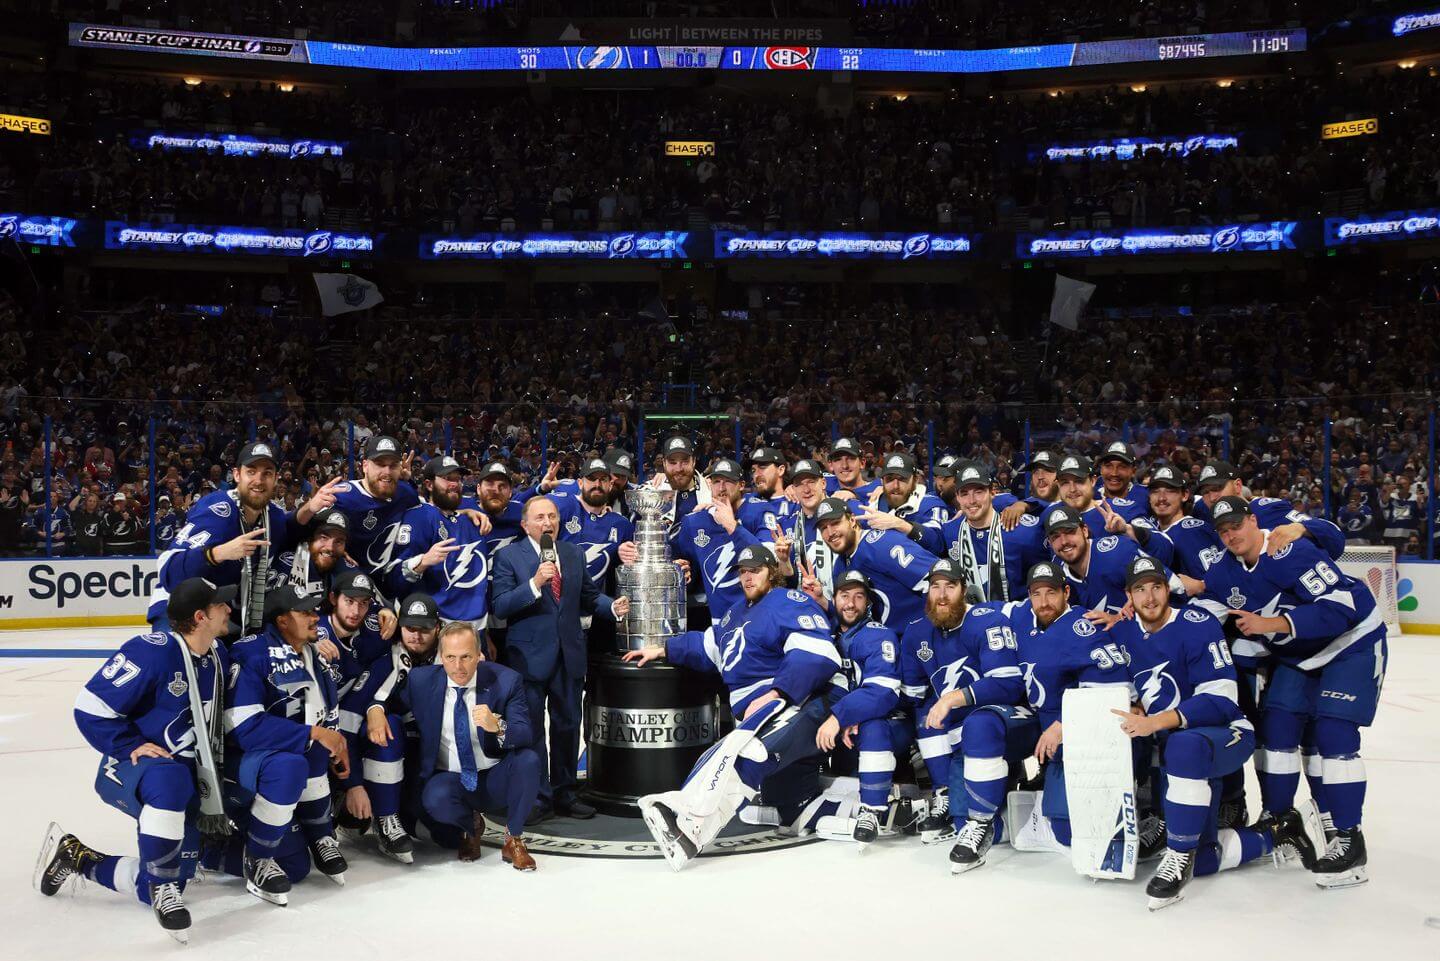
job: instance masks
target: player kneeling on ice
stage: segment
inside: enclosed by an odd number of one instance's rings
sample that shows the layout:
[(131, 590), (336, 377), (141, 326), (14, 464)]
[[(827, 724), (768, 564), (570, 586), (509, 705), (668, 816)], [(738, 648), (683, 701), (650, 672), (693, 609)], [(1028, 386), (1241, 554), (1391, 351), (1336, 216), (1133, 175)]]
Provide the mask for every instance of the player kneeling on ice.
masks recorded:
[(34, 879), (40, 893), (52, 897), (76, 873), (152, 907), (159, 924), (175, 939), (187, 943), (191, 917), (181, 896), (197, 865), (202, 837), (227, 834), (231, 828), (222, 807), (220, 774), (223, 755), (220, 712), (228, 659), (215, 639), (227, 632), (236, 586), (219, 587), (197, 576), (178, 583), (170, 594), (165, 612), (170, 631), (145, 634), (129, 639), (86, 684), (75, 701), (75, 719), (83, 738), (104, 755), (94, 785), (101, 799), (137, 819), (139, 858), (100, 854), (52, 823), (43, 844)]
[(689, 632), (670, 639), (664, 647), (654, 646), (627, 653), (625, 659), (643, 664), (663, 656), (679, 666), (720, 674), (730, 693), (731, 707), (740, 724), (701, 758), (680, 790), (645, 796), (638, 800), (645, 823), (672, 867), (678, 871), (712, 842), (741, 806), (756, 800), (766, 779), (785, 768), (784, 790), (766, 795), (766, 804), (778, 809), (781, 822), (806, 830), (812, 817), (838, 813), (810, 803), (820, 795), (817, 734), (846, 683), (825, 612), (809, 595), (784, 588), (776, 557), (765, 545), (751, 544), (741, 551), (736, 562), (745, 598), (706, 632)]
[(851, 569), (836, 579), (834, 593), (836, 644), (841, 656), (850, 691), (835, 703), (815, 737), (820, 750), (833, 753), (837, 769), (849, 763), (859, 776), (860, 806), (853, 827), (853, 839), (865, 845), (877, 839), (888, 810), (897, 750), (907, 756), (913, 738), (912, 725), (900, 705), (899, 642), (894, 633), (880, 623), (869, 619), (871, 583), (864, 573)]
[(936, 801), (922, 827), (922, 841), (929, 843), (954, 837), (956, 842), (950, 854), (953, 873), (961, 873), (982, 865), (1001, 825), (997, 815), (1005, 803), (1008, 776), (1007, 741), (1035, 743), (1035, 723), (1028, 711), (1017, 717), (1014, 709), (1024, 698), (1024, 685), (1017, 657), (1016, 637), (1000, 604), (986, 603), (967, 608), (961, 563), (944, 557), (930, 568), (925, 617), (909, 625), (902, 639), (903, 693), (914, 702), (918, 743), (935, 787)]
[(1192, 875), (1209, 875), (1271, 853), (1277, 843), (1307, 845), (1300, 816), (1292, 811), (1280, 819), (1255, 828), (1218, 829), (1218, 797), (1223, 777), (1241, 770), (1255, 749), (1255, 730), (1239, 709), (1237, 677), (1221, 623), (1200, 607), (1172, 608), (1166, 573), (1156, 560), (1141, 554), (1129, 563), (1126, 576), (1127, 593), (1137, 617), (1116, 624), (1108, 633), (1120, 646), (1140, 703), (1129, 712), (1117, 711), (1123, 731), (1132, 738), (1157, 737), (1163, 777), (1167, 851), (1147, 887), (1152, 911), (1180, 901)]
[(229, 652), (233, 661), (224, 717), (232, 748), (226, 763), (226, 809), (243, 833), (222, 851), (206, 850), (205, 866), (245, 877), (249, 892), (273, 904), (286, 905), (291, 885), (308, 875), (312, 858), (317, 869), (342, 886), (347, 865), (335, 837), (328, 769), (343, 779), (350, 773), (347, 743), (338, 729), (339, 714), (336, 685), (316, 652), (319, 597), (284, 584), (266, 597), (263, 632), (237, 640)]

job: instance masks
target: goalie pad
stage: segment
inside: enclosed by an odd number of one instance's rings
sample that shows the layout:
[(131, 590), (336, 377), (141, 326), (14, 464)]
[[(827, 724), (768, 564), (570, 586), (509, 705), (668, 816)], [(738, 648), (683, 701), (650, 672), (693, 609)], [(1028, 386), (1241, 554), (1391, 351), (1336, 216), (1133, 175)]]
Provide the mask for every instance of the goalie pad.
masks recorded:
[(1066, 690), (1062, 704), (1064, 778), (1071, 826), (1071, 863), (1078, 873), (1097, 879), (1134, 879), (1138, 857), (1139, 843), (1131, 742), (1111, 710), (1128, 711), (1130, 703), (1127, 686), (1113, 685)]

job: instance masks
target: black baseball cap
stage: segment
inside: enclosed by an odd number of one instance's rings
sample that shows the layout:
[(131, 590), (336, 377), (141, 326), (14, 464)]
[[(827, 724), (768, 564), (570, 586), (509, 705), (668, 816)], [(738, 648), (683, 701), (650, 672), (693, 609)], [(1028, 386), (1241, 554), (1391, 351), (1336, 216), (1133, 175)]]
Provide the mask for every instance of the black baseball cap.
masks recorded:
[(760, 446), (749, 457), (751, 464), (785, 465), (786, 461), (782, 452), (777, 448), (765, 446)]
[(861, 571), (851, 568), (835, 579), (833, 589), (836, 594), (843, 589), (855, 587), (860, 587), (868, 591), (872, 589), (872, 581)]
[(425, 629), (430, 629), (438, 625), (439, 618), (438, 607), (430, 595), (419, 592), (408, 594), (401, 602), (398, 619), (398, 626)]
[(359, 569), (348, 569), (339, 574), (335, 579), (330, 589), (331, 593), (355, 597), (364, 597), (373, 598), (375, 594), (375, 586), (370, 576)]
[(1058, 476), (1066, 476), (1084, 479), (1094, 476), (1093, 466), (1088, 458), (1082, 455), (1074, 454), (1067, 454), (1061, 460), (1055, 471)]
[(621, 448), (610, 448), (604, 452), (603, 458), (613, 474), (619, 474), (629, 477), (635, 476), (634, 459), (629, 452)]
[(956, 466), (960, 460), (954, 455), (948, 454), (941, 457), (936, 463), (932, 471), (933, 476), (937, 478), (944, 477), (952, 477), (956, 476)]
[(742, 481), (744, 476), (741, 466), (734, 460), (722, 457), (715, 460), (709, 465), (708, 476), (712, 478), (716, 477), (736, 481)]
[(1103, 463), (1109, 460), (1118, 460), (1133, 465), (1136, 459), (1133, 451), (1127, 443), (1117, 440), (1107, 445), (1097, 459), (1097, 463)]
[(1027, 588), (1042, 583), (1061, 588), (1065, 587), (1065, 578), (1059, 564), (1049, 561), (1043, 561), (1032, 566), (1027, 574), (1026, 580)]
[(332, 528), (348, 533), (349, 527), (349, 521), (344, 512), (338, 508), (332, 507), (317, 514), (313, 521), (312, 534), (326, 528)]
[(609, 463), (602, 457), (588, 458), (582, 465), (578, 477), (592, 477), (598, 474), (604, 475), (608, 478), (610, 474), (614, 473)]
[(1127, 590), (1138, 584), (1147, 580), (1154, 579), (1164, 582), (1168, 580), (1165, 570), (1157, 560), (1145, 554), (1138, 554), (1127, 564), (1125, 579), (1125, 586)]
[(1253, 511), (1244, 497), (1231, 495), (1220, 498), (1211, 508), (1212, 522), (1217, 529), (1223, 524), (1243, 521), (1244, 517), (1253, 515)]
[(261, 460), (268, 460), (274, 465), (278, 467), (279, 461), (274, 445), (268, 441), (258, 440), (247, 443), (240, 449), (237, 459), (237, 465), (243, 467), (249, 466), (254, 463)]
[(1161, 465), (1153, 470), (1148, 483), (1148, 487), (1166, 487), (1183, 492), (1188, 490), (1188, 484), (1182, 475), (1172, 465)]
[(955, 465), (955, 474), (957, 481), (957, 486), (962, 489), (970, 486), (991, 487), (992, 477), (989, 468), (983, 464), (975, 461), (964, 461)]
[(1054, 472), (1057, 467), (1058, 456), (1052, 450), (1042, 449), (1033, 452), (1026, 466), (1032, 470), (1037, 466)]
[(928, 572), (928, 578), (933, 581), (936, 577), (950, 580), (957, 583), (965, 584), (965, 579), (959, 563), (947, 557), (938, 559)]
[(826, 497), (817, 505), (815, 517), (817, 525), (822, 524), (828, 521), (840, 519), (850, 513), (845, 501), (835, 497)]
[(491, 461), (482, 467), (477, 476), (477, 481), (482, 481), (495, 477), (511, 482), (511, 476), (508, 466), (502, 461)]
[(366, 442), (363, 449), (363, 458), (367, 460), (376, 460), (381, 457), (393, 456), (399, 459), (403, 453), (400, 443), (394, 438), (387, 435), (374, 434)]
[(435, 456), (428, 460), (424, 468), (425, 476), (432, 478), (465, 472), (465, 468), (452, 456), (446, 454)]
[(228, 585), (221, 587), (202, 577), (192, 577), (184, 580), (172, 591), (167, 602), (166, 613), (171, 621), (183, 621), (212, 604), (219, 603), (233, 604), (238, 591), (238, 585)]
[(810, 459), (801, 459), (794, 463), (790, 470), (790, 476), (792, 480), (798, 480), (803, 477), (823, 478), (826, 472), (817, 461)]
[(914, 457), (908, 453), (896, 452), (888, 455), (885, 459), (880, 473), (881, 477), (893, 476), (910, 477), (914, 475), (917, 469)]
[(695, 451), (689, 439), (683, 435), (673, 435), (664, 439), (661, 446), (661, 453), (664, 458), (674, 454), (683, 454), (693, 458), (695, 455)]
[(270, 591), (266, 596), (263, 617), (266, 622), (272, 621), (282, 614), (289, 612), (308, 612), (317, 610), (321, 602), (320, 596), (305, 593), (302, 589), (292, 584), (285, 584)]
[(1207, 462), (1202, 469), (1196, 483), (1196, 489), (1202, 491), (1210, 487), (1222, 487), (1238, 477), (1238, 473), (1230, 463), (1220, 460), (1213, 460)]
[(846, 455), (860, 457), (860, 447), (853, 438), (843, 437), (835, 441), (830, 451), (830, 455), (831, 459), (839, 456)]
[(736, 561), (737, 569), (757, 569), (761, 567), (778, 567), (778, 561), (769, 548), (761, 544), (751, 544), (742, 549)]
[(1085, 526), (1085, 522), (1079, 513), (1072, 507), (1064, 503), (1060, 503), (1050, 508), (1044, 519), (1044, 532), (1047, 538), (1053, 531), (1068, 529), (1077, 529)]

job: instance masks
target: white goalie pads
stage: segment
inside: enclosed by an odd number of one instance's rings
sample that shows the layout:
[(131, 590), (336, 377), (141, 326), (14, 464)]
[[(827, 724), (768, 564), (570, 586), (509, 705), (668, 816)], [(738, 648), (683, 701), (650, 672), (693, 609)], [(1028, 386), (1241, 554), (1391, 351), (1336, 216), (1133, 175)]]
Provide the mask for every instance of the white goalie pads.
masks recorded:
[(1139, 845), (1131, 740), (1123, 731), (1113, 710), (1128, 711), (1130, 703), (1128, 687), (1116, 685), (1066, 690), (1062, 704), (1064, 778), (1072, 831), (1071, 862), (1077, 872), (1095, 879), (1134, 879)]

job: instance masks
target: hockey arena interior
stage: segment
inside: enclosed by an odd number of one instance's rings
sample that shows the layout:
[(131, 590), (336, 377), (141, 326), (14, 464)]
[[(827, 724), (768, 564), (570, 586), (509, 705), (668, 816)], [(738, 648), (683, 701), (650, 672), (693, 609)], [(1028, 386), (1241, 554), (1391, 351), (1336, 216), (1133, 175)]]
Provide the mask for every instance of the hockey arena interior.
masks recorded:
[(1415, 0), (0, 0), (0, 957), (260, 959), (548, 951), (597, 958), (987, 954), (1028, 957), (1440, 957), (1440, 842), (1428, 804), (1440, 791), (1440, 512), (1434, 504), (1440, 346), (1440, 7)]

